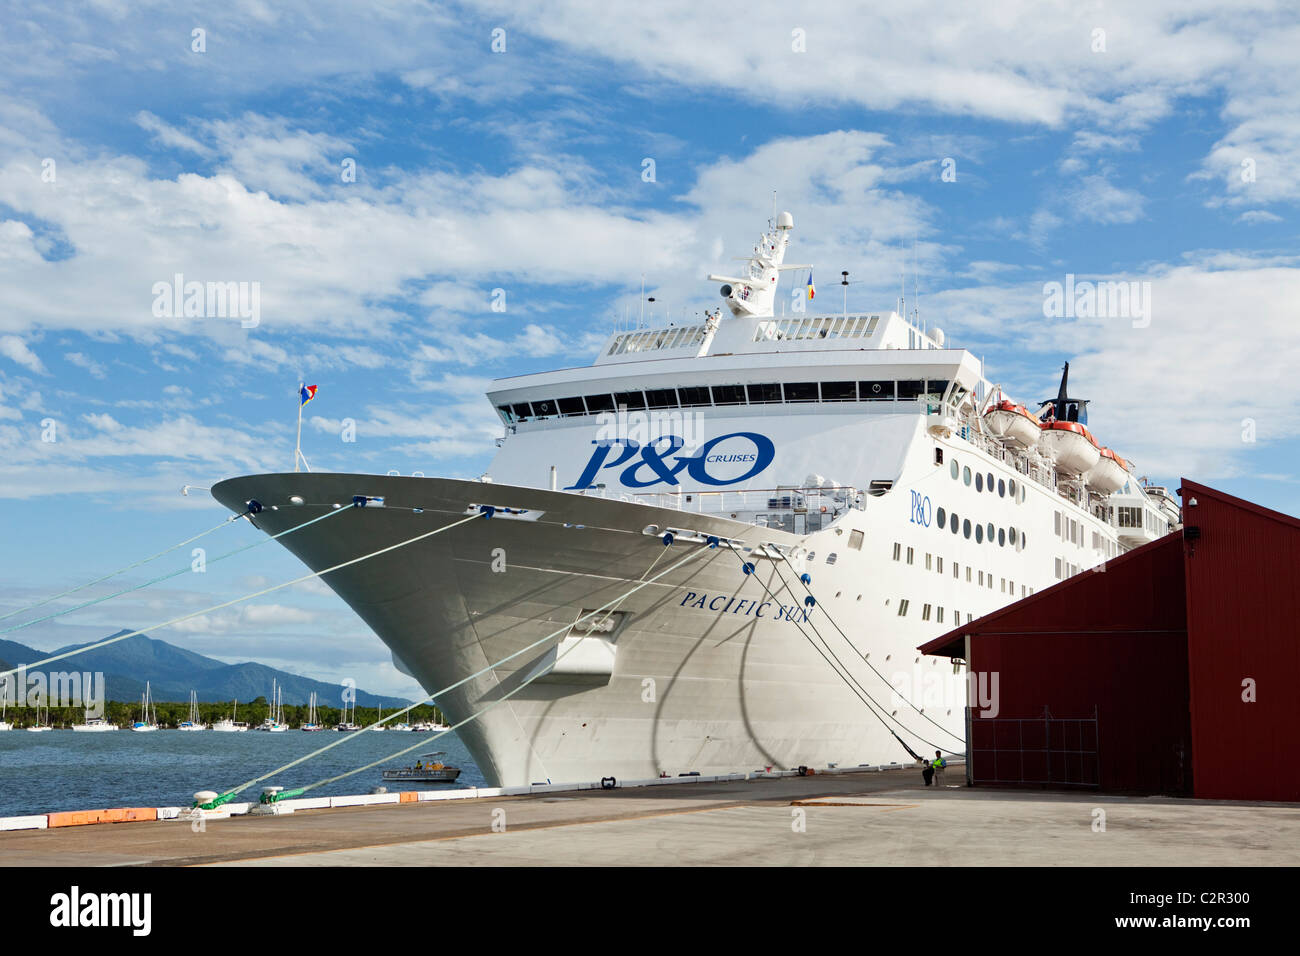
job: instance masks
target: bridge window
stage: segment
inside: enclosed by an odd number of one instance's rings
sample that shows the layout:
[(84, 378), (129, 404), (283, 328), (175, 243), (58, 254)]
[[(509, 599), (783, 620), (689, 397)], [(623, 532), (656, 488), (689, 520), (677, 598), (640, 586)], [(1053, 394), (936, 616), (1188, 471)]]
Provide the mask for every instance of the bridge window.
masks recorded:
[(631, 392), (615, 393), (614, 398), (616, 405), (632, 409), (644, 409), (646, 405), (645, 397), (642, 391), (633, 391)]
[(746, 403), (745, 386), (735, 385), (711, 386), (713, 405), (734, 405)]
[(865, 401), (893, 401), (895, 394), (895, 383), (891, 381), (864, 381), (859, 383), (859, 399)]
[(586, 411), (585, 406), (581, 397), (560, 398), (557, 403), (561, 415), (583, 415)]
[(819, 394), (818, 383), (813, 382), (809, 383), (785, 383), (784, 388), (786, 402), (815, 402), (819, 400)]
[(840, 401), (855, 401), (857, 397), (856, 383), (852, 381), (846, 382), (821, 382), (821, 390), (822, 400), (827, 402)]
[(683, 387), (678, 389), (681, 406), (707, 406), (711, 404), (709, 387), (705, 386), (697, 387)]
[(533, 413), (538, 417), (549, 417), (555, 415), (557, 412), (554, 400), (547, 400), (545, 401), (536, 401), (532, 403)]
[(924, 380), (904, 380), (897, 383), (897, 396), (899, 401), (915, 400), (925, 393), (925, 384)]
[(658, 408), (677, 407), (676, 389), (668, 389), (646, 390), (646, 395), (647, 403), (650, 408)]
[(586, 395), (586, 404), (588, 413), (595, 413), (609, 411), (613, 411), (615, 406), (613, 398), (610, 394)]
[(780, 383), (747, 385), (746, 387), (749, 403), (778, 403), (782, 401)]

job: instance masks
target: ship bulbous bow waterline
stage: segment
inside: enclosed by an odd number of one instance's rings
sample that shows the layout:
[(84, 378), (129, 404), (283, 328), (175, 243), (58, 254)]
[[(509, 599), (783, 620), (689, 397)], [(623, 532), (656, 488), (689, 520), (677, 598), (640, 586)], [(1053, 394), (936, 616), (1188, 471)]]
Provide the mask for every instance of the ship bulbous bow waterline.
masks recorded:
[[(266, 534), (278, 534), (363, 496), (382, 500), (287, 534), (278, 541), (316, 572), (462, 520), (484, 505), (524, 512), (474, 520), (321, 577), (389, 647), (396, 663), (432, 695), (453, 724), (474, 717), (457, 732), (491, 785), (648, 778), (663, 774), (736, 772), (766, 767), (848, 765), (909, 759), (900, 744), (808, 641), (813, 624), (830, 639), (833, 629), (806, 600), (793, 568), (762, 554), (767, 544), (797, 552), (798, 538), (777, 529), (639, 503), (542, 489), (449, 479), (286, 472), (221, 481), (211, 492), (226, 508), (242, 513), (251, 499), (263, 506), (251, 520)], [(856, 655), (838, 647), (845, 668), (888, 707), (890, 687)], [(584, 622), (581, 616), (601, 608), (696, 550), (695, 558)], [(436, 693), (558, 631), (557, 637), (448, 692)], [(924, 726), (915, 712), (897, 714), (901, 734)], [(708, 547), (709, 535), (732, 540), (739, 547)], [(944, 724), (959, 734), (963, 722), (959, 709)], [(680, 533), (666, 546), (661, 535), (671, 527)]]

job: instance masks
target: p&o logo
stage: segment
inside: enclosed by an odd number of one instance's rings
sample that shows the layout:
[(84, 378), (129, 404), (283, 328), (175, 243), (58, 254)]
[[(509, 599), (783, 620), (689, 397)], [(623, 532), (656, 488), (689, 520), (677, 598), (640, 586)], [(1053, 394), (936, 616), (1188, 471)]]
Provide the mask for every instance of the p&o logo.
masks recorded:
[(564, 490), (585, 490), (593, 487), (598, 473), (605, 469), (623, 469), (618, 479), (624, 487), (642, 488), (658, 484), (679, 485), (678, 475), (685, 471), (691, 480), (699, 484), (721, 486), (742, 482), (760, 473), (770, 465), (775, 455), (775, 444), (764, 435), (750, 432), (736, 432), (714, 438), (703, 444), (695, 454), (686, 455), (678, 454), (686, 443), (680, 435), (662, 435), (643, 444), (630, 439), (602, 439), (591, 442), (596, 446), (578, 481)]

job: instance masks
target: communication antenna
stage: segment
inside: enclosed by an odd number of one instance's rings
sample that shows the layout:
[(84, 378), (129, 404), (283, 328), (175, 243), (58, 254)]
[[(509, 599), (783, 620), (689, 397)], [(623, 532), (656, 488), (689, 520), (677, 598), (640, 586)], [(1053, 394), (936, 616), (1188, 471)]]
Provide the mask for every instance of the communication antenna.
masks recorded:
[(640, 315), (638, 323), (638, 328), (644, 327), (645, 300), (645, 274), (643, 272), (641, 278), (641, 300)]

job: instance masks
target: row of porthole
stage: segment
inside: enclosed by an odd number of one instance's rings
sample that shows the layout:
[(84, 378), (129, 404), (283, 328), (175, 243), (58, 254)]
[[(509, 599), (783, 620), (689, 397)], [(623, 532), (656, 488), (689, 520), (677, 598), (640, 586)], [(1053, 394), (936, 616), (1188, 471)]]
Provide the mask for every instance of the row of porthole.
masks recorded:
[(1016, 503), (1022, 503), (1025, 499), (1025, 492), (1023, 484), (1018, 485), (1015, 479), (1006, 480), (995, 477), (991, 472), (985, 473), (973, 472), (969, 466), (960, 466), (955, 458), (950, 461), (950, 475), (955, 481), (960, 477), (966, 486), (970, 486), (973, 480), (977, 492), (983, 492), (986, 486), (990, 493), (996, 488), (999, 497), (1005, 497), (1009, 494)]
[(977, 543), (983, 543), (986, 535), (990, 544), (996, 536), (999, 546), (1006, 546), (1008, 543), (1021, 549), (1025, 548), (1026, 538), (1023, 531), (1018, 532), (1014, 526), (998, 529), (991, 521), (986, 525), (978, 524), (972, 525), (970, 519), (961, 520), (955, 512), (949, 513), (941, 505), (936, 512), (936, 527), (942, 529), (947, 525), (953, 534), (957, 534), (960, 528), (965, 538), (970, 539), (973, 531)]

